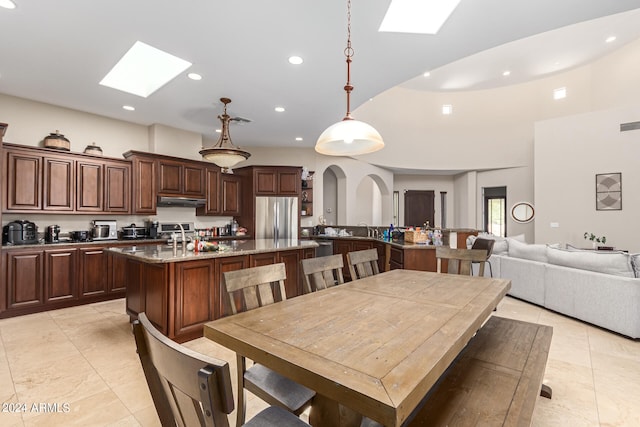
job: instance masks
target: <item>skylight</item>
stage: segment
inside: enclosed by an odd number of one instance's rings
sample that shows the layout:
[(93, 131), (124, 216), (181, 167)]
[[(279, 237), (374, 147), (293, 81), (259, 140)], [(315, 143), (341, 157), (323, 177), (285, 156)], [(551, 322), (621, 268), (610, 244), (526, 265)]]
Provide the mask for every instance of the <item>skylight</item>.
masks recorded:
[(427, 34), (436, 34), (460, 2), (460, 0), (392, 0), (392, 1), (379, 28), (379, 32), (394, 32)]
[(102, 80), (99, 84), (146, 98), (192, 65), (191, 63), (168, 53), (141, 42), (137, 41)]

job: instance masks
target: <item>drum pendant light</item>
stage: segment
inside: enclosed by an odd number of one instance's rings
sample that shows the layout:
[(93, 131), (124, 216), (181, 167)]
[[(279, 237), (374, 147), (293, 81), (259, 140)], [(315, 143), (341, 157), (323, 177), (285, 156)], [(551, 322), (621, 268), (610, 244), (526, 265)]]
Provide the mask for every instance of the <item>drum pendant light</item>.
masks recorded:
[(224, 105), (224, 110), (223, 114), (218, 116), (222, 123), (222, 129), (220, 137), (214, 146), (209, 148), (203, 148), (199, 153), (204, 159), (213, 163), (220, 167), (223, 173), (229, 173), (231, 168), (240, 162), (245, 160), (250, 157), (250, 153), (242, 150), (233, 145), (229, 132), (229, 123), (232, 119), (227, 113), (227, 104), (232, 101), (228, 98), (221, 98), (220, 100)]
[(351, 45), (351, 0), (347, 0), (347, 20), (348, 24), (347, 29), (347, 46), (344, 52), (346, 57), (347, 69), (347, 81), (344, 89), (346, 93), (347, 103), (347, 111), (345, 116), (341, 121), (330, 126), (321, 134), (316, 143), (315, 150), (321, 154), (337, 156), (347, 156), (371, 153), (380, 150), (385, 146), (381, 136), (373, 127), (366, 123), (353, 119), (350, 110), (350, 94), (353, 89), (350, 79), (350, 67), (354, 51)]

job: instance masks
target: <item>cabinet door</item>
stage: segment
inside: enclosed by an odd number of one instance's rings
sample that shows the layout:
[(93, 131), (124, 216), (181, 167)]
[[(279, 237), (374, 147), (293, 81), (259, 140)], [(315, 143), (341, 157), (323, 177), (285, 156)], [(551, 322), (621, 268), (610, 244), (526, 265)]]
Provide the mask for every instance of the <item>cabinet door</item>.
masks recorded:
[(297, 169), (281, 171), (278, 172), (278, 195), (284, 195), (295, 196), (299, 195), (299, 191), (301, 179), (301, 171)]
[(343, 274), (345, 281), (350, 281), (351, 278), (347, 262), (346, 253), (353, 251), (353, 246), (351, 241), (347, 240), (335, 239), (333, 242), (333, 254), (341, 254), (343, 258)]
[(184, 168), (183, 186), (182, 193), (187, 196), (198, 197), (205, 197), (205, 172), (204, 168), (186, 164)]
[(256, 195), (276, 195), (278, 192), (278, 175), (276, 169), (271, 168), (267, 169), (262, 169), (256, 168), (254, 171), (254, 190)]
[(7, 165), (7, 190), (5, 206), (6, 210), (41, 210), (41, 187), (42, 157), (38, 156), (20, 153), (6, 152), (7, 160), (5, 164)]
[(79, 249), (80, 265), (80, 296), (91, 296), (105, 294), (107, 290), (108, 270), (108, 260), (103, 247), (83, 248)]
[(227, 216), (239, 216), (241, 213), (241, 182), (239, 177), (222, 174), (221, 180), (222, 198), (222, 215)]
[(183, 165), (182, 163), (165, 160), (158, 160), (158, 193), (161, 194), (180, 195), (182, 191), (183, 185), (182, 181), (183, 175)]
[(286, 270), (285, 290), (287, 298), (293, 298), (303, 294), (300, 268), (301, 250), (296, 250), (278, 252), (278, 262), (281, 262), (285, 264)]
[(5, 259), (7, 286), (7, 309), (41, 305), (44, 303), (43, 280), (43, 251), (15, 251), (5, 252)]
[(44, 251), (44, 296), (45, 302), (52, 302), (77, 298), (77, 249), (53, 249)]
[[(140, 313), (145, 311), (144, 287), (142, 281), (143, 263), (138, 261), (121, 257), (125, 259), (126, 295), (126, 311), (130, 316), (130, 318), (135, 318)], [(115, 258), (120, 258), (116, 254)]]
[(101, 163), (86, 161), (77, 161), (77, 192), (76, 211), (96, 212), (103, 211), (103, 164)]
[[(227, 294), (223, 278), (223, 272), (232, 271), (248, 268), (249, 264), (249, 256), (235, 256), (233, 257), (225, 257), (216, 259), (215, 262), (216, 285), (214, 291), (214, 300), (215, 308), (214, 316), (216, 319), (221, 317), (230, 315), (232, 313), (228, 294)], [(240, 297), (238, 297), (235, 302), (240, 309), (242, 306), (242, 301)]]
[(156, 167), (154, 159), (140, 158), (134, 158), (133, 163), (133, 214), (156, 214), (157, 195), (156, 178)]
[(390, 259), (389, 263), (390, 265), (390, 269), (404, 269), (404, 250), (399, 248), (391, 247), (390, 250)]
[(202, 329), (203, 324), (214, 319), (214, 286), (214, 262), (210, 260), (203, 260), (199, 261), (175, 263), (176, 296), (175, 307), (176, 314), (174, 336), (185, 334)]
[(220, 178), (221, 172), (217, 169), (213, 169), (207, 168), (205, 176), (206, 178), (206, 205), (203, 207), (198, 207), (196, 211), (198, 215), (221, 215), (221, 203)]
[(69, 159), (50, 157), (43, 157), (44, 166), (43, 183), (43, 210), (66, 211), (73, 211), (75, 207), (75, 201), (74, 201), (76, 182), (75, 178), (74, 161)]
[(104, 203), (104, 210), (108, 212), (117, 213), (130, 213), (130, 183), (131, 169), (128, 164), (117, 164), (105, 163), (105, 175), (104, 190), (105, 194)]
[(276, 264), (277, 262), (277, 252), (270, 252), (266, 253), (256, 254), (250, 255), (250, 267), (256, 267), (260, 266)]
[(114, 255), (110, 253), (107, 255), (108, 267), (108, 292), (112, 293), (115, 292), (122, 292), (126, 290), (126, 257)]

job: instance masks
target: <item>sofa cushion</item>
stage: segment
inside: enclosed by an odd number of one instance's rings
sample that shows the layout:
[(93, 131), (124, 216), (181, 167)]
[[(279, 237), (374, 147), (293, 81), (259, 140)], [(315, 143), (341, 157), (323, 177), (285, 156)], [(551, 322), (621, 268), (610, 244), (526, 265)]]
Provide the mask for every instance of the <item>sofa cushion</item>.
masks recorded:
[(640, 253), (635, 253), (637, 254), (632, 254), (630, 255), (632, 267), (633, 267), (634, 273), (636, 278), (640, 278)]
[(508, 255), (511, 257), (526, 259), (541, 262), (547, 262), (547, 246), (543, 244), (527, 244), (513, 238), (507, 238), (508, 246)]
[(635, 277), (629, 254), (623, 252), (601, 251), (592, 251), (586, 250), (582, 251), (566, 250), (548, 247), (547, 250), (547, 257), (550, 264), (597, 272), (625, 277)]

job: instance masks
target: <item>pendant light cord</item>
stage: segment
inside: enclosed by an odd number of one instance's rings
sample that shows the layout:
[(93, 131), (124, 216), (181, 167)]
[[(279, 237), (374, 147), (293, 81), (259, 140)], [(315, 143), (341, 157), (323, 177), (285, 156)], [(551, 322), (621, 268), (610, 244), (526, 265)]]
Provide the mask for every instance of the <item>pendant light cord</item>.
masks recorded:
[(351, 0), (347, 0), (347, 46), (344, 51), (346, 57), (347, 69), (347, 81), (344, 89), (347, 95), (347, 111), (345, 116), (343, 120), (350, 120), (352, 119), (350, 111), (350, 94), (354, 87), (351, 84), (350, 67), (354, 51), (351, 45)]

